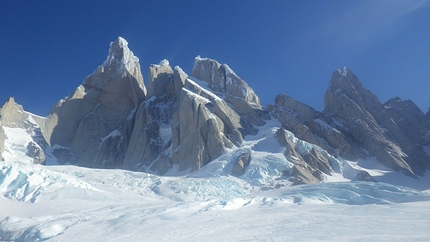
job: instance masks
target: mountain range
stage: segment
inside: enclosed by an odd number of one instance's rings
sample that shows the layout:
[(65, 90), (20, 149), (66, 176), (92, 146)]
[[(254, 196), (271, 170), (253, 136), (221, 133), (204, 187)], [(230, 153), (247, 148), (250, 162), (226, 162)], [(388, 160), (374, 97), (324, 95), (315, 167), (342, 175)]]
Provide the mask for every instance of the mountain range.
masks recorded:
[(369, 161), (418, 180), (430, 169), (430, 110), (425, 114), (410, 100), (402, 100), (396, 97), (383, 103), (370, 91), (365, 88), (354, 73), (346, 68), (333, 71), (324, 99), (325, 109), (321, 112), (285, 94), (276, 95), (274, 103), (263, 107), (256, 92), (226, 64), (221, 64), (215, 60), (196, 56), (190, 76), (178, 66), (171, 67), (167, 59), (150, 66), (145, 86), (139, 60), (128, 47), (127, 41), (120, 36), (116, 41), (112, 42), (106, 60), (68, 96), (58, 102), (46, 117), (41, 117), (25, 111), (12, 97), (0, 108), (0, 159), (49, 165), (68, 164), (92, 168), (115, 168), (163, 175), (198, 171), (215, 160), (227, 155), (233, 164), (226, 173), (239, 177), (250, 171), (250, 164), (260, 161), (258, 142), (251, 146), (244, 141), (257, 136), (262, 129), (271, 131), (266, 133), (283, 148), (274, 152), (287, 163), (270, 176), (275, 180), (283, 180), (296, 184), (320, 183), (334, 174), (340, 174), (352, 180), (363, 181), (379, 181), (366, 170), (343, 161)]

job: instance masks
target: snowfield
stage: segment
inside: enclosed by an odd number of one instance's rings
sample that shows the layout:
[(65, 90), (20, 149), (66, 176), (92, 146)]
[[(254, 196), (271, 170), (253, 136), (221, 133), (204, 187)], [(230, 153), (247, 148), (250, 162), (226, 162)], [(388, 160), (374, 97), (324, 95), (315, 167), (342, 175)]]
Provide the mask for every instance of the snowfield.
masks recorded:
[[(0, 241), (236, 241), (430, 241), (430, 180), (428, 174), (419, 181), (394, 172), (372, 161), (349, 161), (332, 159), (338, 166), (336, 173), (327, 177), (324, 183), (311, 185), (293, 186), (281, 173), (294, 165), (282, 155), (283, 148), (277, 143), (274, 135), (276, 124), (274, 120), (260, 130), (259, 134), (248, 137), (243, 146), (229, 151), (195, 173), (170, 171), (168, 176), (160, 176), (139, 172), (116, 170), (91, 169), (66, 165), (49, 166), (35, 165), (28, 162), (21, 152), (18, 161), (12, 157), (14, 153), (9, 149), (10, 157), (0, 163)], [(234, 164), (234, 157), (244, 150), (252, 150), (252, 160), (244, 175), (237, 177), (229, 175)], [(352, 174), (359, 169), (369, 171), (380, 183), (351, 181)], [(28, 142), (25, 137), (19, 137), (19, 130), (14, 130), (16, 143)], [(311, 149), (312, 145), (291, 137), (296, 142), (300, 142), (302, 149)], [(12, 147), (14, 141), (9, 139), (8, 147)]]

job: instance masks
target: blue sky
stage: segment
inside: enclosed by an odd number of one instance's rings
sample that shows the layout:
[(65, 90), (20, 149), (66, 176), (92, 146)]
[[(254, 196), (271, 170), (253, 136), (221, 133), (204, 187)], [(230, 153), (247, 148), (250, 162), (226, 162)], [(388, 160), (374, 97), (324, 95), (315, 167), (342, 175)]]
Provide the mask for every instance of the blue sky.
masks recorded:
[(430, 0), (383, 0), (339, 1), (335, 0), (267, 1), (193, 1), (121, 1), (117, 0), (61, 1), (48, 0), (40, 1), (1, 0), (0, 8), (0, 103), (12, 96), (28, 111), (45, 116), (58, 100), (68, 95), (105, 60), (108, 53), (109, 43), (121, 36), (127, 40), (132, 50), (139, 58), (146, 82), (148, 66), (166, 58), (171, 64), (180, 66), (190, 74), (195, 56), (210, 57), (227, 64), (252, 87), (261, 98), (263, 105), (272, 104), (277, 93), (285, 93), (321, 111), (324, 109), (323, 98), (333, 71), (346, 66), (358, 76), (365, 87), (377, 95), (382, 103), (395, 96), (413, 100), (426, 113), (430, 102)]

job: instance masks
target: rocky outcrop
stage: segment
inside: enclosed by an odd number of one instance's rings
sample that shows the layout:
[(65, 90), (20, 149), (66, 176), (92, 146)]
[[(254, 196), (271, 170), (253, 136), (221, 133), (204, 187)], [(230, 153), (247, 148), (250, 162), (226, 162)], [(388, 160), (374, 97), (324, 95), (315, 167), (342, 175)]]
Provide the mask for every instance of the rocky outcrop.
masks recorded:
[[(46, 136), (53, 147), (56, 145), (62, 149), (68, 149), (71, 155), (69, 160), (60, 160), (60, 162), (68, 162), (75, 164), (93, 167), (120, 167), (122, 160), (121, 156), (125, 151), (126, 141), (125, 136), (130, 135), (125, 133), (129, 114), (144, 100), (146, 91), (140, 69), (139, 61), (128, 48), (128, 43), (120, 36), (116, 41), (111, 43), (108, 57), (104, 63), (92, 74), (86, 78), (83, 83), (68, 97), (57, 104), (49, 114), (47, 124)], [(105, 160), (106, 152), (109, 158)]]
[(313, 147), (310, 151), (302, 155), (303, 160), (310, 166), (328, 175), (332, 174), (333, 170), (327, 158), (320, 152), (314, 148)]
[(292, 176), (293, 184), (295, 185), (312, 184), (321, 182), (304, 166), (300, 165), (295, 165), (293, 168)]
[(246, 152), (242, 153), (237, 157), (234, 165), (232, 171), (232, 175), (235, 176), (239, 176), (243, 175), (246, 169), (249, 165), (251, 160), (251, 153), (249, 152)]
[(33, 158), (33, 163), (37, 164), (41, 164), (45, 162), (45, 155), (43, 150), (36, 142), (32, 141), (30, 141), (27, 145), (26, 150), (27, 148), (27, 152), (26, 153), (28, 156)]
[(373, 182), (377, 182), (378, 181), (374, 179), (367, 171), (362, 170), (360, 171), (356, 174), (356, 175), (354, 180), (359, 181)]
[(329, 160), (328, 154), (323, 154), (318, 150), (313, 147), (309, 148), (304, 148), (303, 143), (304, 141), (294, 143), (290, 137), (285, 129), (279, 128), (276, 132), (277, 139), (281, 145), (285, 147), (284, 156), (290, 161), (294, 164), (293, 170), (291, 174), (291, 179), (295, 185), (317, 183), (323, 181), (324, 177), (322, 174), (331, 175), (334, 171), (332, 165)]

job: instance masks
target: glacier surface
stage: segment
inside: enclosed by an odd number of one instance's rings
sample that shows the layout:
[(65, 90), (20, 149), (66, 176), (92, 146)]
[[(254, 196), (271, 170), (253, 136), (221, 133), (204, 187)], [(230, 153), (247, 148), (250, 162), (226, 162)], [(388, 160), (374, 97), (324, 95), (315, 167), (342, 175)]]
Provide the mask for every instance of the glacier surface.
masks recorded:
[[(337, 162), (338, 168), (335, 174), (326, 177), (323, 183), (311, 185), (291, 186), (291, 182), (283, 178), (282, 172), (291, 169), (293, 164), (282, 155), (283, 149), (275, 139), (277, 121), (271, 120), (255, 135), (246, 137), (244, 144), (239, 148), (232, 149), (196, 172), (175, 172), (175, 167), (165, 176), (120, 170), (93, 169), (64, 165), (41, 166), (29, 163), (23, 154), (17, 152), (12, 160), (7, 157), (0, 165), (0, 241), (39, 241), (43, 240), (64, 241), (284, 241), (403, 241), (427, 241), (430, 237), (429, 225), (430, 194), (428, 177), (422, 177), (423, 181), (416, 181), (370, 161), (352, 161), (332, 159), (332, 163)], [(252, 152), (252, 162), (243, 175), (238, 178), (230, 175), (236, 156), (244, 151)], [(380, 182), (355, 182), (350, 179), (355, 170), (366, 170)], [(298, 139), (289, 134), (294, 142), (299, 142), (303, 150), (319, 148)], [(17, 135), (15, 144), (23, 144), (27, 141), (24, 136)], [(13, 142), (8, 147), (12, 149)]]

